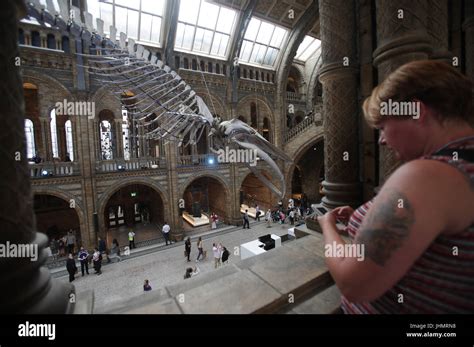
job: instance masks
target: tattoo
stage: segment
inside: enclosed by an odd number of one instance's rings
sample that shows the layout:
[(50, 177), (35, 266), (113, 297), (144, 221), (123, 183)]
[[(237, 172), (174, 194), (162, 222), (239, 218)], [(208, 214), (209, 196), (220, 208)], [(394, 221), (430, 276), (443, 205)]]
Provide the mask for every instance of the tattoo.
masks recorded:
[(408, 237), (410, 227), (414, 224), (415, 218), (413, 208), (405, 195), (395, 190), (388, 192), (389, 196), (377, 201), (377, 207), (373, 210), (369, 212), (365, 225), (360, 231), (356, 239), (356, 243), (360, 243), (365, 245), (366, 256), (373, 260), (377, 265), (384, 266), (386, 262), (394, 251), (401, 247), (404, 240)]

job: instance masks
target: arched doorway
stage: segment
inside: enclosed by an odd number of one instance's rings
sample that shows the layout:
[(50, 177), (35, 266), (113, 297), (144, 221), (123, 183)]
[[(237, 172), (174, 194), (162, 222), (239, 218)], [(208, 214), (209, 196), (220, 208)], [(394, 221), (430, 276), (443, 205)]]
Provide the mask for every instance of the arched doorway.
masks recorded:
[(165, 220), (163, 200), (158, 192), (149, 186), (142, 184), (131, 184), (120, 188), (109, 198), (105, 206), (103, 218), (104, 218), (107, 240), (109, 245), (115, 237), (120, 245), (128, 243), (128, 232), (132, 229), (136, 233), (135, 240), (137, 242), (160, 238), (161, 234), (160, 230)]
[(324, 150), (323, 141), (318, 141), (307, 148), (298, 155), (291, 178), (292, 186), (291, 196), (295, 201), (298, 206), (302, 199), (307, 208), (314, 203), (319, 203), (321, 199), (320, 185), (324, 178)]
[(183, 193), (184, 207), (183, 212), (184, 226), (185, 230), (192, 230), (196, 227), (205, 225), (209, 225), (209, 217), (211, 213), (216, 213), (220, 222), (229, 223), (230, 217), (228, 210), (228, 195), (227, 190), (223, 183), (215, 178), (206, 176), (197, 178), (187, 185)]
[[(34, 208), (36, 219), (36, 226), (38, 231), (47, 235), (50, 241), (54, 240), (58, 241), (58, 246), (60, 238), (66, 238), (70, 230), (75, 237), (75, 246), (73, 252), (77, 253), (78, 249), (82, 244), (80, 225), (80, 221), (76, 210), (72, 207), (71, 203), (61, 198), (47, 194), (34, 194)], [(59, 249), (60, 253), (60, 256), (66, 256), (66, 242), (63, 247)]]
[[(276, 198), (269, 188), (264, 185), (261, 180), (256, 177), (254, 173), (249, 173), (242, 182), (240, 190), (240, 205), (242, 210), (242, 205), (248, 206), (252, 210), (248, 210), (251, 212), (258, 205), (262, 211), (266, 211), (267, 209), (272, 208), (278, 204), (277, 197)], [(266, 172), (261, 172), (270, 182), (272, 178), (270, 174)]]

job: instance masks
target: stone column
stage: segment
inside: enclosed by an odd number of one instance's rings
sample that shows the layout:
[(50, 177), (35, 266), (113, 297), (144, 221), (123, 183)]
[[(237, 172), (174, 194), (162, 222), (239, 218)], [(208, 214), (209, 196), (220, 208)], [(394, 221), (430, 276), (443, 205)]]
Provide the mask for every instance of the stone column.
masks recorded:
[(114, 144), (116, 148), (116, 158), (122, 158), (124, 157), (123, 144), (123, 136), (122, 131), (123, 133), (122, 124), (122, 119), (114, 119), (115, 125), (114, 123), (115, 135), (115, 139)]
[(242, 217), (240, 211), (240, 196), (239, 173), (239, 166), (232, 162), (229, 166), (230, 177), (231, 187), (231, 194), (230, 198), (231, 202), (230, 210), (230, 214), (228, 223), (232, 225), (243, 225)]
[(170, 220), (168, 222), (171, 227), (171, 236), (177, 241), (181, 241), (184, 237), (183, 222), (181, 217), (179, 214), (179, 208), (178, 201), (182, 198), (179, 194), (178, 178), (177, 165), (177, 143), (170, 141), (165, 146), (165, 151), (167, 162), (168, 177), (169, 205), (169, 216)]
[(50, 121), (49, 117), (40, 117), (41, 130), (42, 150), (42, 154), (41, 152), (42, 158), (46, 161), (48, 161), (50, 156), (51, 148), (50, 136), (47, 135), (50, 134)]
[(77, 117), (72, 117), (71, 120), (72, 131), (73, 145), (73, 156), (74, 160), (72, 161), (76, 162), (79, 160), (78, 153), (78, 139), (77, 134), (78, 132)]
[[(428, 22), (428, 9), (430, 5), (427, 0), (402, 0), (398, 1), (386, 0), (378, 0), (376, 4), (377, 38), (377, 49), (373, 52), (374, 60), (374, 64), (378, 70), (379, 83), (383, 81), (388, 75), (400, 66), (411, 61), (417, 60), (428, 59), (432, 52), (432, 42), (427, 32)], [(381, 146), (379, 153), (379, 185), (381, 185), (400, 164), (396, 159), (393, 151), (388, 150), (385, 146)]]
[(324, 118), (323, 123), (325, 134), (324, 138), (325, 178), (323, 185), (325, 196), (322, 201), (325, 206), (332, 208), (342, 205), (350, 205), (355, 206), (359, 203), (360, 195), (358, 156), (358, 63), (356, 59), (356, 44), (355, 1), (337, 0), (320, 0), (322, 55), (323, 64), (321, 70), (320, 80), (323, 86), (323, 110)]
[(447, 0), (430, 0), (428, 10), (428, 32), (433, 49), (433, 51), (430, 58), (436, 60), (441, 60), (450, 63), (452, 62), (452, 53), (448, 51), (449, 45), (448, 39), (449, 33), (448, 10), (448, 4)]
[[(10, 249), (24, 244), (32, 251), (28, 257), (25, 253), (20, 257), (0, 257), (0, 286), (2, 293), (0, 297), (0, 312), (7, 314), (15, 313), (52, 314), (72, 313), (74, 306), (70, 301), (68, 296), (74, 292), (74, 287), (51, 279), (49, 270), (43, 267), (47, 259), (45, 248), (49, 242), (47, 236), (36, 232), (29, 173), (26, 154), (24, 127), (24, 100), (22, 82), (18, 68), (14, 64), (14, 57), (19, 56), (18, 41), (18, 18), (27, 12), (22, 1), (7, 0), (2, 3), (0, 15), (0, 46), (2, 50), (0, 57), (0, 65), (2, 69), (2, 77), (0, 81), (0, 90), (8, 90), (8, 96), (0, 97), (0, 115), (3, 123), (0, 129), (0, 161), (2, 165), (0, 172), (0, 234), (0, 243)], [(21, 154), (20, 161), (17, 161), (17, 152)]]
[(474, 80), (474, 1), (465, 1), (464, 6), (465, 4), (464, 14), (465, 12), (465, 19), (463, 24), (463, 28), (465, 40), (465, 72), (467, 76)]

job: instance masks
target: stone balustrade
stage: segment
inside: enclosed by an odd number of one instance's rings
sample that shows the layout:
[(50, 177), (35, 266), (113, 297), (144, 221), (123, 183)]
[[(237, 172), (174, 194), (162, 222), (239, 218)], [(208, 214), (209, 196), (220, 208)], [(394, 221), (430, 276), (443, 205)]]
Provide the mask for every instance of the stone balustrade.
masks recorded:
[(79, 162), (44, 162), (36, 164), (34, 163), (29, 163), (30, 177), (33, 178), (42, 178), (56, 176), (71, 176), (80, 175)]
[(323, 124), (322, 123), (322, 118), (321, 113), (314, 113), (314, 114), (306, 117), (298, 124), (293, 128), (288, 131), (285, 135), (285, 143), (289, 142), (292, 139), (305, 131), (314, 124), (318, 126)]
[(105, 172), (128, 171), (133, 171), (147, 169), (161, 169), (166, 168), (166, 160), (161, 158), (148, 158), (135, 158), (128, 160), (120, 159), (108, 160), (100, 161), (96, 163), (96, 172)]

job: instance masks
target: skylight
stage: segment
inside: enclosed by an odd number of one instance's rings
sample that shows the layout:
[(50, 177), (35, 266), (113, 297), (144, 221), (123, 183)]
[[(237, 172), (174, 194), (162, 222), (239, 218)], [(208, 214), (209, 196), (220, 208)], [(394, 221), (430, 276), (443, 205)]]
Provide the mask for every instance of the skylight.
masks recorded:
[(161, 41), (161, 31), (163, 19), (163, 12), (166, 0), (87, 0), (88, 10), (95, 18), (101, 18), (104, 22), (104, 32), (109, 33), (109, 29), (111, 25), (117, 27), (117, 34), (124, 32), (130, 37), (139, 41), (160, 45)]
[(236, 11), (201, 0), (181, 0), (175, 44), (175, 49), (180, 50), (189, 51), (219, 57), (226, 58), (232, 31), (234, 27), (237, 15)]
[(296, 54), (295, 59), (298, 60), (306, 62), (310, 57), (318, 51), (320, 54), (321, 41), (310, 36), (305, 36), (304, 40), (302, 42), (299, 46)]
[(247, 28), (242, 45), (240, 53), (240, 61), (247, 62), (253, 64), (264, 65), (273, 67), (276, 61), (282, 46), (286, 39), (288, 31), (287, 30), (255, 18), (252, 18)]

